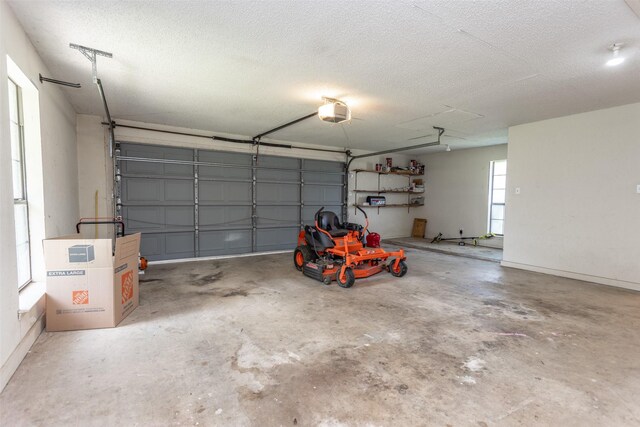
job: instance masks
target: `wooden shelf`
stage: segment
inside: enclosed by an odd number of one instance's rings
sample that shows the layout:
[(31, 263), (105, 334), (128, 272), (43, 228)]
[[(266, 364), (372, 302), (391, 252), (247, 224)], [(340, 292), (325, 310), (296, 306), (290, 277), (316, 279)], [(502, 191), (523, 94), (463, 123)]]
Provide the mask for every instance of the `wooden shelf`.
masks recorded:
[(388, 204), (376, 206), (374, 205), (367, 205), (355, 204), (352, 206), (363, 208), (375, 208), (396, 207), (417, 207), (424, 206), (424, 204)]
[[(387, 172), (364, 169), (355, 169), (350, 172), (354, 172), (354, 190), (352, 190), (356, 199), (353, 204), (355, 213), (355, 208), (378, 208), (377, 213), (380, 214), (379, 208), (406, 208), (409, 214), (411, 208), (424, 206), (424, 203), (411, 203), (412, 199), (412, 195), (418, 195), (423, 197), (413, 198), (413, 201), (420, 200), (424, 200), (425, 191), (395, 190), (385, 190), (381, 189), (381, 176), (386, 175), (393, 175), (407, 177), (411, 183), (411, 177), (424, 176), (420, 173), (412, 172), (409, 170), (391, 171)], [(357, 193), (374, 194), (387, 194), (408, 195), (404, 198), (406, 203), (395, 203), (389, 203), (382, 205), (369, 205), (359, 204), (357, 198)], [(373, 190), (363, 189), (358, 189), (358, 172), (377, 174), (377, 189)]]
[(406, 171), (392, 171), (388, 172), (371, 170), (361, 169), (355, 169), (351, 171), (354, 172), (360, 172), (373, 173), (381, 175), (391, 175), (412, 176), (423, 176), (423, 174), (416, 173), (412, 173), (412, 172), (408, 170)]

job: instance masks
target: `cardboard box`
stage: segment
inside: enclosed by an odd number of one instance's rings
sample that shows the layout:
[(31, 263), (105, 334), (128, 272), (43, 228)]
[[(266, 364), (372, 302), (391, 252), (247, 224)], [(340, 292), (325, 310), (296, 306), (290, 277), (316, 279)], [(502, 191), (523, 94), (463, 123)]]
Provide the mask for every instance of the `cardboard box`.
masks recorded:
[(416, 237), (423, 238), (425, 237), (427, 221), (426, 219), (416, 218), (414, 220), (412, 232), (412, 237)]
[(138, 260), (140, 244), (140, 232), (116, 239), (114, 252), (112, 239), (85, 239), (80, 234), (44, 240), (44, 250), (47, 276), (46, 331), (61, 331), (113, 327), (117, 325), (139, 305)]

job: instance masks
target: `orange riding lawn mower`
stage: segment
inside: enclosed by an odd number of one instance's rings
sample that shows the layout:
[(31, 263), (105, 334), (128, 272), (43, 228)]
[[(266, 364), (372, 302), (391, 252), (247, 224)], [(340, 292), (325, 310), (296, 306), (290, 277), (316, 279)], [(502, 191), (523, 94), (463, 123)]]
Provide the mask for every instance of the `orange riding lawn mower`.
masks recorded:
[(315, 227), (307, 225), (299, 232), (298, 245), (294, 252), (294, 266), (305, 275), (320, 281), (329, 286), (334, 279), (342, 288), (349, 288), (355, 283), (355, 279), (370, 277), (384, 270), (389, 272), (396, 277), (403, 277), (407, 272), (406, 259), (403, 248), (393, 252), (388, 252), (379, 247), (379, 236), (373, 232), (368, 236), (377, 235), (378, 239), (368, 239), (365, 246), (365, 238), (369, 224), (367, 215), (362, 209), (358, 208), (364, 215), (366, 223), (364, 227), (354, 223), (340, 223), (335, 213), (327, 211), (322, 207), (315, 213)]

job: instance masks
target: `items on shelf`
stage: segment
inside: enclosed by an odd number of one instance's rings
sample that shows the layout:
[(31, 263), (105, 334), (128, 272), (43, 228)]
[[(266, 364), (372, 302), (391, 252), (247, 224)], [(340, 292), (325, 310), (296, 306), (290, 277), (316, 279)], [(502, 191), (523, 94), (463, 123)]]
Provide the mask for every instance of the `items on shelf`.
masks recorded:
[(367, 204), (371, 206), (382, 206), (386, 205), (386, 198), (383, 196), (367, 196), (366, 201)]
[(424, 200), (426, 199), (422, 196), (417, 197), (411, 198), (410, 203), (412, 205), (424, 205)]
[(375, 163), (375, 172), (387, 173), (394, 172), (401, 173), (405, 172), (408, 174), (423, 175), (425, 166), (415, 160), (410, 160), (408, 167), (393, 166), (393, 162), (392, 158), (386, 158), (384, 164), (380, 163)]
[[(405, 207), (409, 209), (415, 207), (424, 205), (424, 196), (411, 197), (413, 193), (424, 193), (423, 179), (414, 179), (413, 177), (418, 175), (419, 169), (415, 169), (413, 172), (408, 168), (391, 167), (394, 170), (386, 171), (384, 170), (390, 167), (375, 164), (375, 170), (359, 169), (353, 170), (355, 179), (353, 192), (356, 196), (353, 206), (360, 207), (369, 207), (382, 208)], [(409, 179), (409, 185), (401, 187), (381, 187), (381, 179), (386, 175), (396, 175), (403, 176)], [(358, 173), (368, 173), (377, 174), (377, 188), (372, 189), (370, 184), (367, 189), (358, 189)], [(392, 197), (392, 202), (388, 202), (385, 197), (379, 195), (383, 193), (389, 193), (406, 194), (406, 198), (403, 203), (396, 203)], [(357, 197), (359, 193), (379, 194), (377, 196), (370, 195)], [(419, 166), (423, 166), (416, 163)]]

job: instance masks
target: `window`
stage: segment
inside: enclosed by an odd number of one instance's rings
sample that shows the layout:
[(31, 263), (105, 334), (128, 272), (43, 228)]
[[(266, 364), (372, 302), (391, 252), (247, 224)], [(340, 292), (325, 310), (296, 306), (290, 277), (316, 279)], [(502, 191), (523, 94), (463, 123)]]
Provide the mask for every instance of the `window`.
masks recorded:
[(9, 78), (8, 85), (9, 97), (10, 135), (11, 140), (12, 168), (16, 246), (18, 278), (18, 287), (21, 288), (27, 285), (31, 280), (31, 270), (28, 205), (25, 160), (24, 133), (24, 118), (22, 106), (22, 95), (21, 88)]
[(503, 229), (505, 210), (506, 182), (507, 160), (491, 161), (490, 168), (489, 195), (489, 221), (488, 228), (489, 232), (498, 235), (503, 235)]

